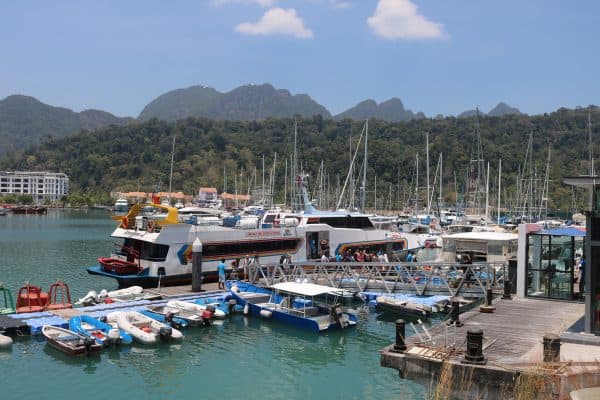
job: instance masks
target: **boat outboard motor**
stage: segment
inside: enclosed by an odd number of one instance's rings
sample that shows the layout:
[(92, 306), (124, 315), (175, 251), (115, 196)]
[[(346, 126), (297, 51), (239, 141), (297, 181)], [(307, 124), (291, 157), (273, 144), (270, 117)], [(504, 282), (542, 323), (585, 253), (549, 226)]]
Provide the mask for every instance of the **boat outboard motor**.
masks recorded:
[(92, 305), (96, 303), (97, 303), (97, 292), (93, 290), (90, 290), (84, 297), (79, 299), (75, 304), (86, 306)]
[(201, 315), (202, 323), (205, 326), (210, 326), (214, 317), (215, 310), (214, 306), (210, 305), (208, 305), (202, 313)]
[(175, 314), (173, 312), (169, 311), (165, 314), (165, 323), (172, 327), (176, 329), (181, 329), (182, 327), (180, 323), (174, 318), (175, 316)]
[(87, 337), (83, 339), (85, 348), (85, 353), (88, 357), (91, 353), (91, 349), (93, 344), (95, 344), (95, 339), (88, 337)]
[(330, 312), (331, 316), (336, 323), (340, 328), (345, 328), (348, 326), (348, 322), (344, 319), (342, 311), (340, 306), (336, 304), (331, 307)]
[(170, 338), (172, 334), (172, 328), (169, 326), (161, 326), (159, 330), (159, 335), (162, 340), (166, 340)]
[(230, 315), (234, 310), (235, 307), (237, 303), (238, 302), (234, 299), (230, 299), (228, 302), (228, 311)]
[(109, 330), (107, 335), (108, 339), (108, 343), (120, 344), (121, 342), (121, 338), (119, 329), (115, 328), (113, 328)]

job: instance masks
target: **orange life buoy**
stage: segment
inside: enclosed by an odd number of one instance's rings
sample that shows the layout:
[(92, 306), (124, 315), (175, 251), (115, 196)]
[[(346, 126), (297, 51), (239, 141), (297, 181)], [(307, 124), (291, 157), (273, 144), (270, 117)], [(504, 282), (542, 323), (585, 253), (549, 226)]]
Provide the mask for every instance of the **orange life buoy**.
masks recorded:
[(126, 228), (128, 228), (129, 224), (129, 221), (127, 216), (126, 216), (122, 218), (121, 227)]

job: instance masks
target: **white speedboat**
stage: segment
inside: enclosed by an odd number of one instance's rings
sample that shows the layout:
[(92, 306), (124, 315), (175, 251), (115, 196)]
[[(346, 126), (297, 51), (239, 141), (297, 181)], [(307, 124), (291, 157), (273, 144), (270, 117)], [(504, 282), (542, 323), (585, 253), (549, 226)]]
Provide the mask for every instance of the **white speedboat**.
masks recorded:
[(116, 323), (118, 327), (131, 335), (134, 339), (144, 344), (155, 344), (159, 339), (163, 340), (176, 339), (182, 339), (183, 335), (180, 331), (165, 324), (135, 311), (117, 311), (107, 315), (107, 321), (112, 324)]
[[(183, 310), (201, 315), (207, 308), (211, 304), (205, 305), (194, 303), (178, 300), (172, 300), (167, 302), (167, 306), (177, 309)], [(214, 310), (214, 317), (221, 319), (225, 318), (226, 314), (224, 311), (217, 308), (218, 304), (216, 305), (211, 305)]]

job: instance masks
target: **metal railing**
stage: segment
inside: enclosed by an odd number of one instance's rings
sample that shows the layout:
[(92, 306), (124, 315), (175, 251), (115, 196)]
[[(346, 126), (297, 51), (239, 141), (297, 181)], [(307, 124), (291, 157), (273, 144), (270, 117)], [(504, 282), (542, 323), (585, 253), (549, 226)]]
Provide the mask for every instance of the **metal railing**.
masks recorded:
[(453, 296), (476, 297), (485, 297), (488, 288), (494, 290), (501, 290), (508, 270), (507, 264), (502, 262), (465, 264), (441, 262), (396, 263), (364, 262), (301, 262), (285, 266), (280, 264), (250, 264), (248, 279), (251, 283), (269, 286), (279, 282), (294, 281), (306, 281), (358, 292), (375, 291), (385, 293), (413, 293), (419, 295), (443, 294)]

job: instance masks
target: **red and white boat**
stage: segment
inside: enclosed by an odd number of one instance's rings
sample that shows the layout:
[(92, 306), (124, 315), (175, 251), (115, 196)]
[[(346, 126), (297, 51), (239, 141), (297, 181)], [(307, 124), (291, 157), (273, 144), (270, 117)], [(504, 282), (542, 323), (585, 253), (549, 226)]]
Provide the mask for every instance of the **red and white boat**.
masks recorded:
[(110, 257), (99, 257), (98, 261), (103, 271), (104, 271), (120, 275), (128, 275), (135, 274), (139, 271), (139, 267), (137, 263), (124, 260), (118, 258)]

